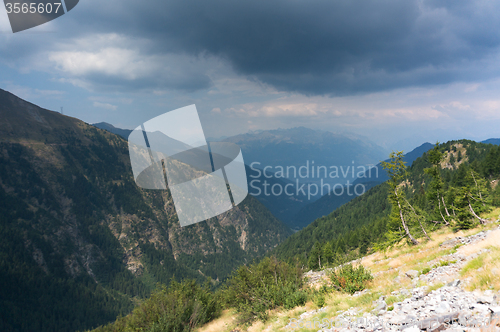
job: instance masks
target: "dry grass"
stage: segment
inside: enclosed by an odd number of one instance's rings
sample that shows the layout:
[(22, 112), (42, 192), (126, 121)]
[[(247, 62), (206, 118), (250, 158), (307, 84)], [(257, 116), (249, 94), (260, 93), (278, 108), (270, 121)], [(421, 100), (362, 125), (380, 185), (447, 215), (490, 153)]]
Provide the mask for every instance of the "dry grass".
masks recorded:
[(196, 331), (200, 332), (219, 332), (232, 331), (237, 326), (236, 321), (236, 316), (232, 310), (224, 310), (222, 314), (219, 318), (214, 320), (211, 322), (201, 327)]
[(470, 282), (467, 289), (471, 291), (476, 289), (481, 290), (491, 289), (496, 291), (500, 291), (500, 249), (498, 245), (486, 247), (491, 252), (484, 253), (467, 263), (462, 270), (461, 275), (465, 278), (469, 278)]
[[(478, 289), (491, 289), (500, 290), (500, 230), (493, 230), (485, 240), (475, 244), (456, 248), (443, 248), (439, 246), (445, 241), (459, 236), (463, 237), (475, 234), (490, 229), (496, 228), (498, 224), (491, 223), (471, 230), (454, 232), (449, 228), (444, 228), (430, 234), (432, 240), (423, 242), (416, 246), (409, 246), (405, 243), (385, 252), (377, 252), (367, 256), (360, 260), (361, 264), (375, 274), (375, 278), (369, 285), (370, 292), (354, 297), (348, 294), (337, 292), (332, 292), (326, 296), (325, 311), (310, 317), (306, 320), (335, 319), (339, 311), (344, 311), (352, 307), (362, 308), (366, 313), (372, 310), (373, 302), (383, 295), (388, 296), (387, 301), (392, 302), (402, 301), (403, 297), (389, 295), (396, 289), (413, 287), (411, 279), (404, 277), (400, 277), (400, 284), (393, 281), (398, 275), (403, 276), (409, 270), (421, 271), (424, 267), (430, 267), (444, 256), (454, 252), (458, 252), (464, 255), (470, 255), (484, 248), (491, 249), (488, 253), (483, 254), (466, 268), (462, 274), (462, 279), (470, 277), (469, 290)], [(220, 318), (198, 329), (199, 332), (228, 332), (233, 330), (253, 332), (285, 331), (284, 327), (289, 323), (290, 319), (298, 319), (301, 314), (307, 311), (311, 311), (318, 308), (311, 302), (307, 302), (305, 306), (289, 310), (276, 310), (269, 312), (269, 320), (263, 323), (258, 321), (247, 327), (236, 325), (236, 316), (230, 311), (225, 311)], [(482, 217), (494, 219), (500, 212), (499, 208)], [(444, 285), (442, 283), (430, 286), (429, 290), (436, 289)], [(317, 331), (318, 329), (296, 329), (293, 331)], [(498, 268), (498, 275), (491, 272), (493, 268)], [(420, 281), (417, 286), (422, 285)]]

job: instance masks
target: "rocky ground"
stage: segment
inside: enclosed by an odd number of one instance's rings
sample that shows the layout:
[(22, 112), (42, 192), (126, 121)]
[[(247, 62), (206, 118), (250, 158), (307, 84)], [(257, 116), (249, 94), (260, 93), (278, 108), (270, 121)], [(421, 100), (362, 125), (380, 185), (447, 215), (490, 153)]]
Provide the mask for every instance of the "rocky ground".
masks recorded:
[[(395, 278), (394, 282), (399, 283), (403, 277), (411, 279), (410, 287), (402, 287), (391, 294), (392, 298), (396, 297), (399, 301), (388, 305), (386, 296), (382, 296), (372, 304), (369, 310), (354, 307), (344, 311), (337, 312), (336, 317), (329, 319), (325, 318), (321, 319), (314, 318), (327, 308), (302, 313), (298, 319), (289, 323), (284, 330), (293, 330), (299, 328), (311, 328), (320, 331), (396, 331), (415, 332), (423, 330), (428, 331), (500, 331), (500, 306), (500, 293), (495, 293), (491, 290), (470, 292), (465, 290), (469, 280), (467, 278), (461, 279), (459, 273), (467, 262), (490, 250), (483, 248), (469, 254), (467, 250), (460, 250), (452, 254), (440, 257), (429, 265), (433, 267), (423, 275), (421, 271), (412, 270), (406, 271)], [(458, 237), (445, 241), (439, 246), (443, 249), (471, 246), (485, 240), (493, 235), (497, 237), (500, 233), (500, 228), (465, 237)], [(316, 272), (309, 271), (306, 275), (311, 285), (320, 284), (328, 272), (323, 271)], [(355, 297), (368, 293), (370, 289), (354, 294)], [(433, 285), (443, 284), (444, 286), (432, 290)]]

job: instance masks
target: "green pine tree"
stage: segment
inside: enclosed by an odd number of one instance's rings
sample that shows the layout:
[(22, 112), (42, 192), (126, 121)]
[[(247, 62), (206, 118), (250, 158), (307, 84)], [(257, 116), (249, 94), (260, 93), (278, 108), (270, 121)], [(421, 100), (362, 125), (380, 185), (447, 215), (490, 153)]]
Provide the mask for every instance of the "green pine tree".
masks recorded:
[(405, 193), (401, 190), (401, 186), (406, 177), (406, 166), (403, 160), (404, 155), (402, 151), (398, 152), (391, 152), (389, 162), (382, 162), (382, 166), (387, 172), (389, 176), (388, 184), (390, 189), (389, 194), (389, 199), (392, 205), (391, 221), (389, 223), (398, 217), (401, 223), (402, 230), (411, 243), (415, 245), (419, 243), (411, 234), (406, 219), (404, 206), (406, 202)]

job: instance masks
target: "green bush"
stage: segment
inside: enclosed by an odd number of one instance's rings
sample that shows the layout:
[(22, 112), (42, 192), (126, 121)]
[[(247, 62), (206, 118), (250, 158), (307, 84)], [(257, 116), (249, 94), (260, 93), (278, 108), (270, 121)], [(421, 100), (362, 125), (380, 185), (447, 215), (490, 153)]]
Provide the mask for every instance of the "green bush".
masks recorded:
[(290, 294), (290, 295), (285, 298), (284, 305), (283, 305), (286, 310), (291, 309), (298, 306), (304, 306), (307, 301), (308, 297), (306, 292), (302, 291), (297, 291)]
[(353, 267), (350, 263), (341, 267), (334, 271), (330, 273), (330, 278), (335, 288), (348, 293), (353, 294), (357, 291), (360, 291), (366, 288), (366, 284), (373, 279), (373, 277), (370, 272), (361, 265), (357, 267)]
[(319, 292), (318, 293), (317, 292), (313, 298), (313, 302), (316, 306), (320, 308), (324, 306), (325, 302), (325, 295), (323, 293)]
[(259, 263), (240, 267), (227, 282), (226, 288), (223, 292), (225, 299), (226, 305), (233, 307), (240, 313), (240, 320), (243, 322), (248, 322), (256, 318), (263, 320), (267, 319), (266, 311), (281, 306), (290, 309), (296, 306), (305, 304), (307, 297), (306, 293), (300, 290), (303, 281), (301, 277), (302, 271), (298, 266), (293, 266), (287, 263), (279, 261), (275, 258), (266, 257)]
[(197, 285), (193, 279), (180, 283), (173, 281), (168, 288), (163, 286), (152, 293), (151, 297), (135, 308), (131, 314), (125, 317), (119, 319), (113, 323), (95, 330), (97, 332), (118, 332), (147, 331), (154, 332), (158, 331), (167, 332), (187, 332), (214, 319), (219, 316), (221, 309), (220, 302), (211, 291), (208, 284), (203, 287)]
[(424, 275), (430, 272), (431, 268), (427, 267), (423, 269), (420, 274), (423, 275)]

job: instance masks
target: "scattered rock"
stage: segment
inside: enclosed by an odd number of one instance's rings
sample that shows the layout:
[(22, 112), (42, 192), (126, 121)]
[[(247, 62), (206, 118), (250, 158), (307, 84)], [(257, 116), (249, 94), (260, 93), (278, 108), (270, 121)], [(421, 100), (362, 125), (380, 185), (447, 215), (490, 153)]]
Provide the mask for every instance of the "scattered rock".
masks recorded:
[(494, 299), (493, 296), (489, 296), (485, 295), (486, 296), (480, 296), (477, 300), (478, 303), (483, 304), (490, 304), (494, 303)]
[(411, 278), (412, 279), (413, 279), (419, 276), (419, 272), (415, 270), (410, 270), (405, 273), (407, 277)]
[(299, 317), (299, 319), (307, 319), (307, 318), (312, 316), (316, 314), (326, 310), (327, 308), (328, 307), (324, 307), (319, 309), (307, 312), (302, 313)]
[(461, 244), (463, 239), (462, 237), (457, 237), (447, 240), (440, 244), (440, 247), (445, 248), (449, 248), (453, 247), (458, 244)]
[[(462, 284), (467, 285), (467, 278), (462, 280), (458, 279), (458, 274), (465, 263), (490, 249), (483, 249), (478, 252), (469, 256), (457, 253), (451, 254), (441, 258), (451, 263), (449, 265), (435, 267), (425, 276), (419, 278), (429, 283), (448, 281), (447, 285), (430, 292), (426, 286), (407, 289), (403, 288), (392, 292), (391, 295), (396, 296), (401, 295), (407, 298), (399, 302), (393, 303), (391, 311), (387, 311), (386, 297), (381, 296), (373, 304), (374, 309), (369, 313), (361, 313), (359, 308), (352, 308), (340, 312), (333, 320), (351, 322), (339, 328), (334, 327), (319, 330), (323, 332), (355, 331), (374, 332), (391, 331), (419, 332), (423, 330), (428, 331), (480, 331), (478, 324), (490, 322), (493, 318), (500, 319), (500, 307), (497, 302), (497, 295), (500, 299), (500, 292), (496, 294), (490, 290), (469, 292), (461, 288)], [(458, 237), (444, 242), (441, 246), (454, 246), (460, 243), (466, 245), (471, 244), (484, 240), (489, 232), (483, 232), (467, 237)], [(414, 284), (418, 277), (418, 271), (410, 270), (404, 274), (412, 279)], [(498, 327), (492, 327), (491, 331), (500, 331)], [(397, 283), (404, 275), (394, 278)], [(364, 293), (360, 291), (353, 296)], [(428, 264), (431, 268), (438, 260), (433, 264)], [(494, 272), (500, 275), (500, 270)], [(301, 318), (308, 313), (303, 313)]]
[(385, 310), (387, 307), (387, 303), (383, 300), (379, 302), (375, 308), (374, 311), (378, 311)]

